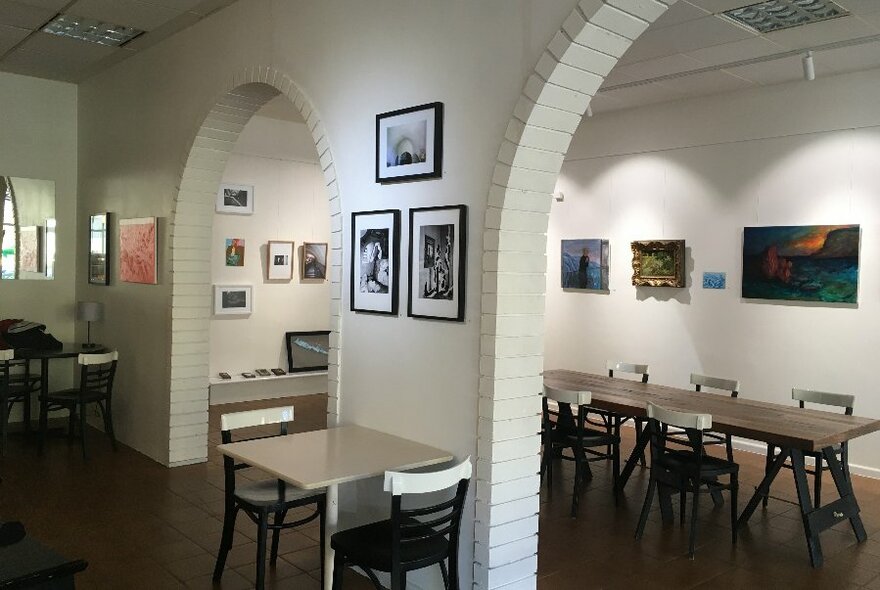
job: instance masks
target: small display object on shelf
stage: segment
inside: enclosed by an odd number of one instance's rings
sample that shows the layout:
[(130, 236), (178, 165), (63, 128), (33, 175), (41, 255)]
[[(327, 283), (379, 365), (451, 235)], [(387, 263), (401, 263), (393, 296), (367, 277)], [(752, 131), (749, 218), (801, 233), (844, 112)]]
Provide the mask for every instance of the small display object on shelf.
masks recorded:
[(229, 380), (231, 379), (231, 375), (229, 373), (225, 372), (220, 372), (219, 375), (220, 378), (224, 380)]
[(351, 275), (350, 280), (351, 298), (351, 310), (355, 311), (394, 315), (398, 313), (400, 229), (400, 210), (382, 210), (381, 211), (359, 212), (352, 213), (351, 232)]
[(253, 373), (248, 372), (244, 372), (240, 374), (246, 379), (252, 379), (256, 378), (256, 375)]
[(455, 205), (410, 209), (408, 316), (413, 317), (464, 322), (466, 265), (467, 209), (466, 205)]
[(376, 183), (387, 183), (434, 178), (439, 178), (442, 174), (443, 132), (443, 103), (435, 102), (376, 115)]
[(563, 289), (598, 291), (609, 292), (609, 241), (604, 239), (571, 239), (561, 241), (561, 285)]
[(726, 272), (704, 272), (702, 278), (702, 285), (703, 289), (721, 290), (726, 289)]
[(146, 284), (157, 284), (158, 268), (157, 243), (157, 229), (158, 221), (155, 217), (124, 219), (119, 220), (119, 280), (123, 282)]
[(265, 377), (271, 376), (270, 370), (266, 369), (255, 369), (255, 372), (258, 376)]
[(100, 213), (90, 216), (89, 229), (89, 242), (88, 283), (98, 285), (110, 285), (108, 253), (108, 247), (109, 213)]
[(244, 315), (252, 313), (252, 286), (248, 285), (214, 285), (214, 315)]
[(254, 208), (254, 187), (251, 185), (227, 184), (221, 184), (218, 190), (215, 208), (216, 212), (249, 215), (253, 214)]
[(283, 369), (279, 368), (274, 368), (270, 371), (276, 376), (282, 376), (288, 374)]
[(292, 373), (324, 370), (328, 369), (329, 349), (329, 330), (322, 331), (301, 331), (287, 332), (285, 336), (288, 358), (288, 372)]
[(315, 280), (320, 281), (326, 280), (326, 274), (328, 251), (328, 243), (311, 243), (307, 242), (303, 244), (302, 255), (302, 262), (301, 279), (309, 281)]
[(294, 241), (269, 241), (267, 247), (267, 278), (270, 280), (290, 280), (293, 276), (293, 263)]
[(647, 240), (632, 242), (631, 246), (633, 255), (633, 271), (632, 282), (633, 286), (668, 287), (682, 288), (686, 286), (685, 273), (685, 240)]

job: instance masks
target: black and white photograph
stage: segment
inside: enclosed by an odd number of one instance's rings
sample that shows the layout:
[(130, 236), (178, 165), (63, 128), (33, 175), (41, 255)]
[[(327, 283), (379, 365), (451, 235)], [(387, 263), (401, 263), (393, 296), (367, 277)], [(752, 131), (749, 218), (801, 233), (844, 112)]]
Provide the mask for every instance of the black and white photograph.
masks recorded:
[(251, 185), (221, 184), (218, 191), (215, 210), (221, 213), (229, 213), (247, 215), (253, 214), (254, 208), (254, 187)]
[(437, 102), (380, 114), (376, 118), (376, 182), (385, 183), (434, 178), (439, 178), (442, 174), (442, 151), (443, 103)]
[(385, 211), (359, 212), (352, 214), (352, 225), (351, 310), (356, 311), (396, 314), (398, 309), (399, 245), (400, 210), (386, 210)]
[(248, 285), (214, 285), (214, 315), (246, 315), (252, 313), (252, 286)]
[(303, 244), (301, 278), (306, 281), (322, 281), (326, 280), (326, 274), (328, 247), (327, 243), (311, 243), (307, 242)]
[(293, 277), (293, 265), (294, 241), (274, 241), (270, 240), (267, 245), (267, 280), (291, 280)]
[(464, 321), (466, 234), (466, 205), (446, 206), (410, 209), (409, 279), (408, 316), (413, 317), (459, 321)]

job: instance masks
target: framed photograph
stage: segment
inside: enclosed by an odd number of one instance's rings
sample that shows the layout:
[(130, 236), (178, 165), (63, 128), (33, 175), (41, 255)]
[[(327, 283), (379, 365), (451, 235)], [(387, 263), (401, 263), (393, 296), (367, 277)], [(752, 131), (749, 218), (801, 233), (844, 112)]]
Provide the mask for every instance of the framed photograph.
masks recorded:
[(326, 272), (328, 256), (328, 243), (309, 243), (307, 242), (303, 244), (301, 276), (302, 280), (316, 280), (321, 281), (326, 280)]
[(438, 102), (422, 105), (380, 114), (376, 116), (376, 183), (386, 183), (435, 178), (439, 178), (442, 173), (443, 129), (443, 104)]
[(329, 331), (297, 331), (293, 332), (286, 332), (285, 336), (288, 359), (288, 372), (292, 373), (324, 370), (328, 369), (329, 349)]
[(561, 285), (563, 289), (587, 290), (609, 292), (609, 241), (601, 239), (571, 239), (569, 240), (561, 240)]
[(123, 282), (146, 284), (157, 284), (157, 218), (153, 217), (143, 218), (119, 219), (119, 280)]
[(254, 187), (251, 185), (221, 184), (218, 191), (215, 210), (220, 213), (227, 213), (247, 215), (253, 214), (254, 208)]
[(400, 210), (381, 210), (376, 211), (352, 213), (351, 228), (351, 311), (358, 311), (396, 315), (398, 311), (399, 254), (400, 246)]
[(652, 241), (634, 241), (631, 245), (633, 256), (633, 271), (632, 284), (636, 286), (665, 287), (685, 287), (685, 240), (654, 240)]
[(243, 267), (245, 259), (245, 240), (240, 238), (227, 238), (225, 241), (225, 265), (235, 267)]
[(35, 226), (23, 226), (19, 228), (19, 272), (41, 273), (43, 271), (42, 262), (42, 246), (43, 230), (42, 226), (33, 225)]
[(267, 247), (267, 278), (270, 280), (292, 280), (294, 241), (269, 241)]
[(464, 321), (466, 264), (467, 207), (462, 205), (410, 209), (409, 276), (408, 316), (412, 317), (458, 321)]
[(214, 315), (244, 315), (252, 313), (252, 286), (248, 285), (214, 285)]
[(106, 285), (110, 284), (108, 268), (108, 243), (109, 213), (101, 213), (90, 216), (89, 227), (89, 245), (88, 280), (89, 284)]

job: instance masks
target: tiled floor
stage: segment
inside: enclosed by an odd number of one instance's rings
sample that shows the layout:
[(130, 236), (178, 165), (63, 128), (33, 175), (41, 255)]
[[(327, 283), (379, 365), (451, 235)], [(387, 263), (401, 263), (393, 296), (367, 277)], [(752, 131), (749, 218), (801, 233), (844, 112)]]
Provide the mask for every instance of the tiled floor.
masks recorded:
[[(632, 538), (647, 481), (647, 471), (637, 469), (619, 506), (615, 508), (610, 491), (610, 475), (605, 464), (593, 464), (594, 476), (584, 490), (578, 519), (569, 518), (571, 471), (567, 463), (556, 472), (553, 494), (543, 491), (539, 555), (539, 590), (648, 587), (653, 588), (864, 588), (880, 590), (880, 482), (856, 477), (855, 484), (870, 540), (858, 546), (846, 523), (822, 534), (826, 563), (821, 570), (810, 569), (797, 508), (773, 499), (767, 511), (758, 510), (735, 548), (731, 545), (727, 505), (716, 509), (709, 501), (703, 503), (696, 560), (687, 559), (687, 531), (676, 524), (663, 527), (655, 507), (641, 542)], [(29, 533), (68, 557), (87, 559), (90, 567), (76, 578), (79, 589), (147, 589), (208, 588), (222, 524), (222, 462), (213, 449), (208, 463), (169, 470), (124, 447), (114, 454), (103, 434), (90, 430), (87, 441), (93, 456), (84, 464), (77, 445), (58, 437), (50, 440), (45, 457), (39, 458), (31, 442), (13, 435), (7, 457), (0, 461), (0, 520), (21, 519)], [(278, 568), (269, 571), (268, 588), (319, 589), (317, 525), (283, 533)], [(221, 588), (253, 587), (256, 526), (241, 516)], [(325, 427), (325, 396), (305, 396), (290, 399), (296, 405), (296, 432)], [(763, 460), (755, 454), (736, 453), (742, 468), (742, 508), (761, 474)], [(283, 403), (275, 399), (268, 403), (253, 403), (211, 407), (210, 440), (212, 448), (219, 440), (219, 413)], [(773, 494), (793, 499), (793, 484), (790, 472), (783, 472)], [(347, 571), (345, 590), (360, 590), (371, 587), (363, 578)]]

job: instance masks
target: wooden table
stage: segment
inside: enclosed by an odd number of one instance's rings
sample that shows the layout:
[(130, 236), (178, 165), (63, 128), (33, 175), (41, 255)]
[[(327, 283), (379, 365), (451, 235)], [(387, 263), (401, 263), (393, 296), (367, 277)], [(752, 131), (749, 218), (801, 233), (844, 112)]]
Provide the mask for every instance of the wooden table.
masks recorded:
[[(708, 393), (650, 384), (567, 370), (549, 370), (544, 372), (544, 383), (555, 388), (592, 392), (591, 406), (626, 416), (646, 418), (646, 402), (651, 402), (669, 409), (687, 412), (712, 414), (712, 431), (770, 443), (780, 448), (780, 452), (738, 520), (738, 526), (745, 525), (761, 501), (769, 492), (771, 484), (788, 458), (791, 462), (811, 563), (815, 567), (821, 566), (823, 559), (818, 533), (848, 518), (859, 543), (867, 538), (854, 492), (831, 446), (880, 430), (880, 420), (865, 418)], [(804, 464), (804, 451), (822, 451), (841, 498), (821, 507), (813, 507)], [(619, 479), (620, 489), (624, 486), (648, 443), (649, 435), (646, 428), (636, 444)]]
[(332, 581), (333, 553), (330, 547), (330, 539), (337, 526), (338, 514), (338, 484), (379, 476), (389, 470), (398, 471), (444, 463), (453, 459), (453, 455), (445, 451), (403, 438), (356, 425), (346, 425), (340, 427), (276, 437), (218, 445), (218, 450), (223, 454), (267, 472), (282, 480), (304, 489), (327, 488), (327, 502), (325, 548), (325, 587), (329, 589)]

